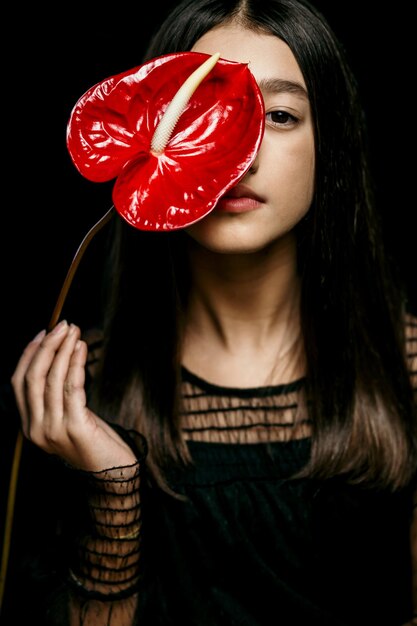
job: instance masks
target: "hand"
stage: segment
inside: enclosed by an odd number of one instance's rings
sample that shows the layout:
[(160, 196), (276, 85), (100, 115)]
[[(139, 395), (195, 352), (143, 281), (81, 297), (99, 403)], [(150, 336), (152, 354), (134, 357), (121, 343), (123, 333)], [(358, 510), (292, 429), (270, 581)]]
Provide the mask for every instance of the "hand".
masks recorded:
[(18, 363), (11, 380), (21, 418), (23, 433), (28, 439), (48, 453), (57, 455), (76, 468), (91, 471), (95, 471), (134, 464), (136, 459), (131, 449), (106, 422), (93, 413), (86, 405), (85, 378), (85, 370), (87, 355), (87, 344), (80, 340), (80, 328), (63, 320), (50, 333), (40, 332), (26, 347)]

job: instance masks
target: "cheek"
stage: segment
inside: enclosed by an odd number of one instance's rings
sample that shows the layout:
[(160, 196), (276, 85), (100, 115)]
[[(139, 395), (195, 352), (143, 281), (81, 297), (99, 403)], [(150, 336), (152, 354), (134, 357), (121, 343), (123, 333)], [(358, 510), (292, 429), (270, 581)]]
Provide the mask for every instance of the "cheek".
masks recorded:
[(291, 141), (290, 145), (283, 146), (278, 155), (273, 159), (274, 167), (270, 169), (269, 176), (270, 188), (278, 203), (284, 211), (293, 212), (301, 216), (306, 213), (310, 206), (313, 198), (315, 178), (315, 157), (314, 142), (311, 137), (300, 136), (297, 141)]
[(305, 205), (307, 210), (311, 204), (313, 199), (315, 183), (315, 154), (313, 141), (308, 150), (304, 152), (304, 159), (301, 154), (299, 160), (300, 165), (295, 173), (295, 175), (299, 182), (300, 202)]

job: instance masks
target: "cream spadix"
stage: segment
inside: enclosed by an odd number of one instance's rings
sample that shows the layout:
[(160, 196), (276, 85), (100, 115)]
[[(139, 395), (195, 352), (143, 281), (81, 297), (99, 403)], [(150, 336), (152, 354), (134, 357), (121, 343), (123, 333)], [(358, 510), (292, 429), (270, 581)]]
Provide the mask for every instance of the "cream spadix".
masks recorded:
[(154, 133), (151, 143), (151, 152), (156, 156), (163, 153), (171, 137), (176, 124), (198, 86), (215, 66), (220, 57), (220, 52), (211, 56), (188, 77), (177, 92), (172, 100), (167, 107)]

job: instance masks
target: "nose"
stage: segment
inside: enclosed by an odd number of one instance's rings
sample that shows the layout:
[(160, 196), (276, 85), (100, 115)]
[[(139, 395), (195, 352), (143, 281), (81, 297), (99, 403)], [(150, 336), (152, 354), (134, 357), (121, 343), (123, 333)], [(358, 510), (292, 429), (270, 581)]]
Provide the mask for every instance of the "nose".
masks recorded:
[(259, 165), (259, 150), (255, 158), (255, 159), (249, 169), (246, 175), (246, 176), (253, 175), (258, 171)]

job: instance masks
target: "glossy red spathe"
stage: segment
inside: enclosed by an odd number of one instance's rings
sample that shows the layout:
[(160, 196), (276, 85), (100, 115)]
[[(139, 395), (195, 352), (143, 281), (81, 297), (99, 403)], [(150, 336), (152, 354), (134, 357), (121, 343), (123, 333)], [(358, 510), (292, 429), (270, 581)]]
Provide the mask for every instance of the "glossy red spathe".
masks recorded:
[(117, 212), (133, 226), (142, 230), (165, 230), (183, 228), (201, 219), (214, 208), (218, 199), (244, 176), (256, 157), (264, 133), (265, 115), (263, 99), (255, 80), (247, 65), (220, 58), (216, 65), (197, 88), (175, 126), (169, 141), (162, 154), (154, 155), (150, 149), (153, 134), (168, 105), (189, 75), (210, 56), (196, 51), (162, 55), (132, 70), (111, 77), (92, 87), (78, 100), (71, 114), (67, 130), (67, 145), (71, 158), (81, 174), (91, 181), (100, 182), (116, 179), (113, 189), (113, 201)]

